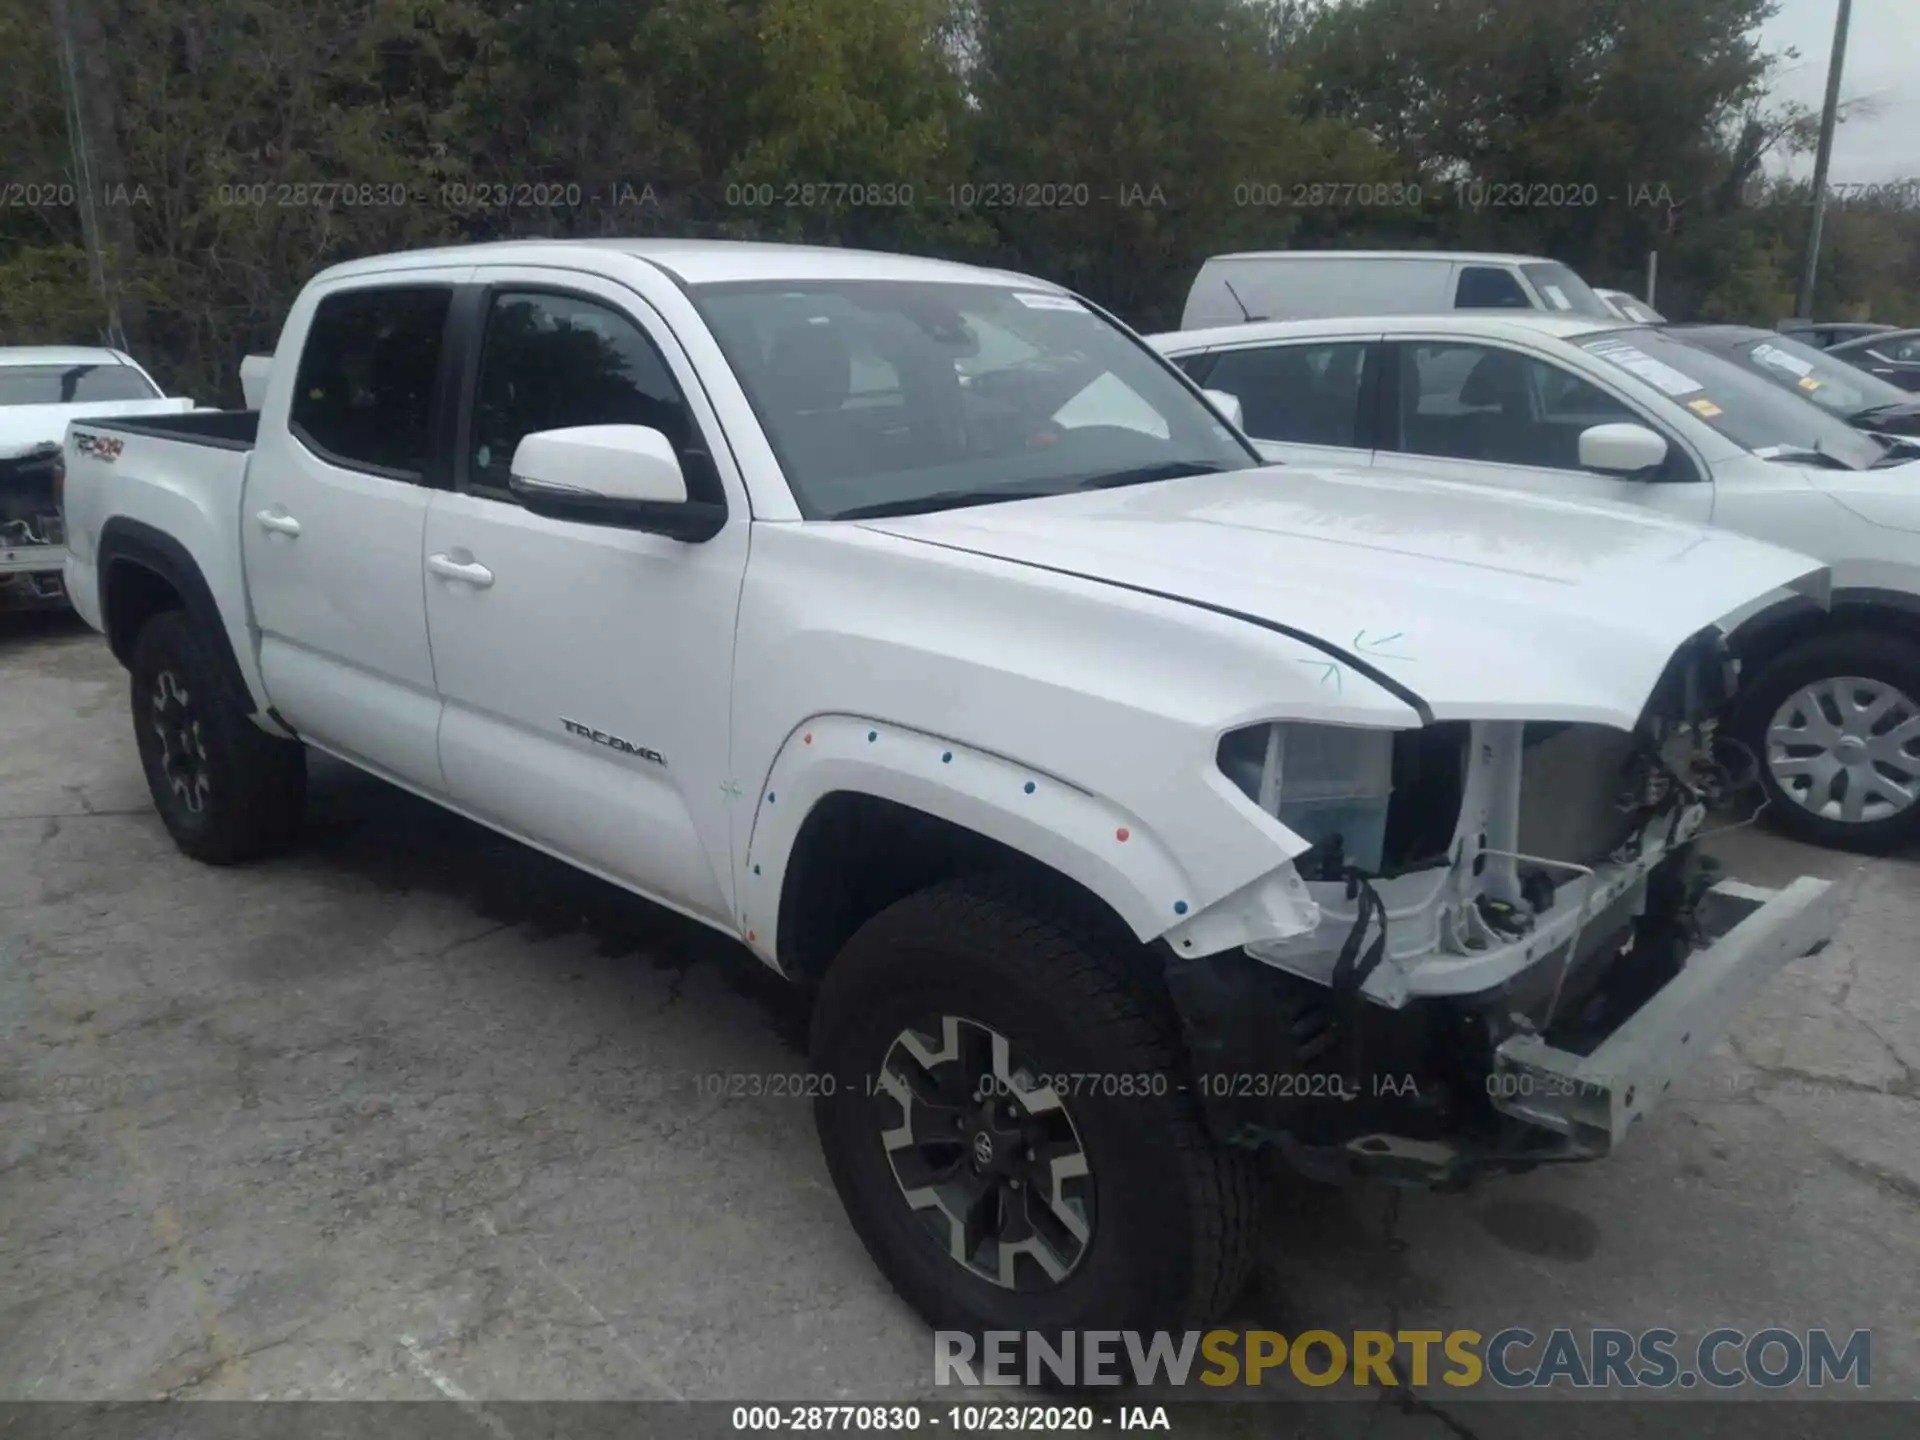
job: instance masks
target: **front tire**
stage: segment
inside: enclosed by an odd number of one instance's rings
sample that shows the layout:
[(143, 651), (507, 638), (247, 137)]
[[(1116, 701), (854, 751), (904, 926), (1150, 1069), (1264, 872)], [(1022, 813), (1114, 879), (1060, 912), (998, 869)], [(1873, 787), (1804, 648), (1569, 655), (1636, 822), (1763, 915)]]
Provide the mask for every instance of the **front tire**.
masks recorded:
[(1899, 848), (1920, 839), (1920, 647), (1902, 637), (1867, 630), (1818, 635), (1799, 642), (1765, 665), (1747, 687), (1736, 713), (1735, 734), (1753, 751), (1773, 825), (1792, 837), (1824, 847), (1870, 853)]
[(935, 1328), (968, 1331), (1180, 1328), (1217, 1319), (1245, 1283), (1257, 1238), (1257, 1187), (1252, 1158), (1213, 1145), (1181, 1080), (1172, 1014), (1130, 964), (1124, 946), (1055, 918), (1038, 896), (1009, 881), (964, 880), (942, 883), (898, 902), (858, 930), (825, 976), (815, 1011), (812, 1056), (823, 1083), (815, 1115), (830, 1172), (859, 1236), (895, 1289)]
[(226, 865), (262, 857), (288, 845), (299, 828), (306, 794), (305, 751), (298, 742), (274, 737), (257, 727), (228, 692), (208, 642), (183, 612), (167, 611), (150, 618), (138, 634), (132, 654), (130, 695), (137, 747), (155, 807), (180, 851), (204, 863)]

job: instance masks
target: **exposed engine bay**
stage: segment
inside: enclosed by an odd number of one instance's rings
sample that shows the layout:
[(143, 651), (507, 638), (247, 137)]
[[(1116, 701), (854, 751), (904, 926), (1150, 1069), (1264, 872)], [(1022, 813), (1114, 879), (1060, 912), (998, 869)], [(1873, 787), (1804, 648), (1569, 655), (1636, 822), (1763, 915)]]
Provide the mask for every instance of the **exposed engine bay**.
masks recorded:
[[(1589, 724), (1457, 721), (1395, 735), (1385, 824), (1353, 845), (1347, 833), (1322, 834), (1294, 863), (1321, 916), (1307, 933), (1248, 945), (1236, 961), (1170, 959), (1167, 974), (1203, 1076), (1258, 1063), (1301, 1078), (1242, 1095), (1202, 1078), (1213, 1123), (1240, 1143), (1278, 1146), (1300, 1165), (1363, 1163), (1425, 1183), (1605, 1152), (1616, 1129), (1648, 1102), (1635, 1084), (1540, 1083), (1555, 1099), (1545, 1104), (1510, 1062), (1516, 1043), (1573, 1067), (1609, 1046), (1609, 1066), (1656, 1021), (1640, 1019), (1701, 949), (1730, 927), (1715, 923), (1718, 871), (1693, 845), (1709, 816), (1742, 808), (1755, 761), (1716, 727), (1737, 683), (1737, 667), (1716, 628), (1692, 637), (1674, 656), (1632, 733)], [(1280, 793), (1274, 778), (1240, 767), (1241, 788), (1264, 807)], [(1350, 803), (1340, 813), (1350, 821), (1368, 812)]]
[(61, 569), (65, 558), (65, 536), (60, 505), (61, 448), (50, 443), (0, 457), (0, 604), (21, 603), (48, 605), (66, 603)]
[(1691, 842), (1709, 814), (1730, 809), (1751, 777), (1751, 758), (1718, 733), (1717, 717), (1733, 694), (1738, 672), (1718, 630), (1697, 635), (1678, 651), (1633, 733), (1596, 725), (1505, 722), (1447, 722), (1393, 736), (1392, 787), (1377, 864), (1356, 863), (1341, 833), (1323, 838), (1295, 862), (1322, 917), (1314, 931), (1248, 947), (1256, 958), (1320, 983), (1359, 990), (1392, 1007), (1420, 995), (1478, 993), (1554, 956), (1568, 974), (1644, 909), (1649, 875), (1663, 859)]

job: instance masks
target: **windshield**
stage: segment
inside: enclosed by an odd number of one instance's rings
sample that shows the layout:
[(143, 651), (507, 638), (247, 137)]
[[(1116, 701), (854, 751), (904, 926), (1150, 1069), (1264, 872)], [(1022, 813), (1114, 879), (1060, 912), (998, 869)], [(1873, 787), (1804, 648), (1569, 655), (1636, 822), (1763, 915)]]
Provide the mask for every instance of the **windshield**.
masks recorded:
[(134, 367), (113, 362), (67, 366), (55, 365), (0, 366), (0, 406), (16, 406), (158, 399), (158, 393)]
[(1519, 268), (1542, 298), (1543, 308), (1552, 313), (1575, 314), (1597, 319), (1614, 320), (1618, 318), (1601, 297), (1570, 268), (1555, 262), (1523, 263)]
[(991, 285), (853, 281), (728, 283), (696, 287), (693, 296), (736, 373), (776, 452), (803, 515), (827, 519), (880, 512), (901, 513), (1241, 468), (1261, 463), (1167, 364), (1070, 296)]
[(1804, 463), (1822, 463), (1849, 469), (1866, 469), (1886, 458), (1888, 447), (1807, 399), (1754, 373), (1735, 361), (1678, 340), (1671, 332), (1646, 328), (1605, 332), (1578, 343), (1597, 358), (1630, 373), (1676, 401), (1721, 434), (1761, 458)]
[(1847, 420), (1879, 408), (1909, 404), (1913, 397), (1898, 387), (1800, 341), (1783, 336), (1757, 333), (1730, 341), (1716, 334), (1679, 329), (1668, 332), (1683, 342), (1724, 355), (1755, 374), (1808, 399), (1825, 410)]

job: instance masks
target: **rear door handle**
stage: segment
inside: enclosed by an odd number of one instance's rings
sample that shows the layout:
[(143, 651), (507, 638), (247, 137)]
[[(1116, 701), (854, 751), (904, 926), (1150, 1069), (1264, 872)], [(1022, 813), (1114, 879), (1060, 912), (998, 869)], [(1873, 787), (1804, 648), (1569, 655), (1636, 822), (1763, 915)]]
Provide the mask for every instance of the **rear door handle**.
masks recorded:
[(256, 513), (256, 521), (265, 531), (297, 537), (301, 532), (300, 523), (290, 515), (272, 510), (263, 510)]
[(477, 589), (489, 588), (494, 582), (493, 572), (479, 563), (458, 561), (446, 553), (436, 553), (428, 557), (426, 563), (430, 572), (443, 578), (468, 584)]

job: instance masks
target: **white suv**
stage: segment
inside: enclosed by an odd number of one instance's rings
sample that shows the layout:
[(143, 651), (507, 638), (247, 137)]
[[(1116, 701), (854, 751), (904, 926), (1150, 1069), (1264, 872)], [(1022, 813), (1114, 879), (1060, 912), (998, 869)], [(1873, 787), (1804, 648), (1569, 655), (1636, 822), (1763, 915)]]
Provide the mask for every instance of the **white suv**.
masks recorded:
[(1164, 334), (1150, 341), (1208, 389), (1236, 397), (1244, 429), (1270, 459), (1412, 472), (1573, 499), (1622, 502), (1793, 546), (1830, 564), (1836, 589), (1830, 614), (1787, 597), (1746, 619), (1733, 638), (1746, 675), (1731, 729), (1751, 751), (1779, 826), (1815, 843), (1867, 850), (1892, 848), (1920, 838), (1920, 473), (1912, 446), (1864, 434), (1814, 403), (1655, 327), (1523, 312), (1270, 323)]

